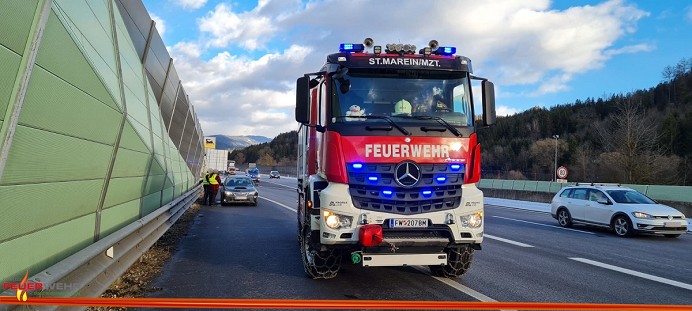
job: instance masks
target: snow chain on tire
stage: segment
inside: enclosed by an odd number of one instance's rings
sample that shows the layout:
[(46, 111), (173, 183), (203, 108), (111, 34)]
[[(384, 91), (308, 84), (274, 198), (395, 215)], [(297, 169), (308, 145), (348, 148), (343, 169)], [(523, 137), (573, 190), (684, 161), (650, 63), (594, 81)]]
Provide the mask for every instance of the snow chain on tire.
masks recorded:
[(311, 240), (312, 230), (307, 229), (301, 245), (301, 256), (303, 261), (304, 269), (307, 275), (314, 279), (328, 279), (336, 277), (336, 276), (340, 269), (342, 257), (340, 250), (331, 249), (323, 250), (316, 250)]
[(453, 248), (446, 248), (445, 251), (448, 257), (448, 263), (443, 266), (429, 266), (430, 269), (433, 275), (441, 277), (454, 278), (460, 277), (462, 275), (470, 268), (473, 256), (474, 249), (467, 245)]

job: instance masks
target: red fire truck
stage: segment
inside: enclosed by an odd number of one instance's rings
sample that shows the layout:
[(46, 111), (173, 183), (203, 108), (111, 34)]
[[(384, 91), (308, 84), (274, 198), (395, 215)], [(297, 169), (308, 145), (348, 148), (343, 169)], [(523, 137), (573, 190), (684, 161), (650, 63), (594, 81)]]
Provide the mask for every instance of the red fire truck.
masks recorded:
[[(456, 55), (456, 47), (442, 47), (434, 39), (424, 48), (417, 51), (415, 45), (401, 44), (374, 45), (369, 37), (361, 44), (340, 44), (339, 53), (330, 54), (319, 72), (306, 74), (297, 80), (296, 121), (300, 123), (298, 157), (298, 237), (306, 273), (313, 278), (333, 278), (345, 262), (369, 267), (427, 265), (435, 276), (460, 277), (470, 266), (474, 250), (480, 250), (483, 237), (483, 193), (475, 187), (480, 178), (480, 147), (475, 129), (495, 124), (494, 85), (486, 79), (473, 76), (470, 58)], [(483, 101), (482, 117), (476, 120), (470, 80), (480, 80)]]

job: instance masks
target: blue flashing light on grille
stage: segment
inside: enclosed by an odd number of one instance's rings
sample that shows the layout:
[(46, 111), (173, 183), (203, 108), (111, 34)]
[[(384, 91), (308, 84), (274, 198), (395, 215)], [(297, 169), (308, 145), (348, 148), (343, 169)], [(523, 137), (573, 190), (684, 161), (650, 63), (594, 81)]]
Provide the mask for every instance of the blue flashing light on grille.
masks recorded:
[(363, 164), (361, 163), (353, 163), (352, 166), (353, 169), (361, 169), (363, 166)]
[(363, 44), (359, 44), (342, 43), (340, 46), (339, 51), (342, 52), (360, 52), (364, 51), (365, 48)]
[(390, 190), (384, 190), (383, 189), (382, 194), (386, 196), (390, 196), (394, 193)]
[(454, 55), (456, 52), (456, 47), (439, 47), (438, 50), (440, 54), (445, 55)]
[(437, 182), (442, 183), (444, 183), (446, 181), (446, 177), (444, 176), (440, 176), (436, 178)]
[(368, 179), (370, 181), (376, 182), (378, 179), (378, 177), (376, 176), (369, 176)]
[(451, 170), (452, 170), (456, 171), (461, 169), (462, 165), (460, 164), (451, 164), (450, 166)]
[(430, 197), (432, 193), (432, 191), (430, 190), (424, 190), (423, 192), (422, 190), (422, 195), (428, 197)]

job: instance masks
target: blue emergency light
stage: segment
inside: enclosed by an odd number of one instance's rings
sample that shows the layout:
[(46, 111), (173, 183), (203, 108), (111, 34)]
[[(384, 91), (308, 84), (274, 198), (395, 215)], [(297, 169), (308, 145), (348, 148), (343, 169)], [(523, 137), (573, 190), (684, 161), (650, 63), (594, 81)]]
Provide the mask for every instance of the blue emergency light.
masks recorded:
[(444, 183), (446, 181), (446, 177), (444, 176), (440, 176), (436, 178), (437, 182), (442, 183)]
[(363, 164), (361, 163), (353, 163), (352, 166), (353, 169), (361, 169), (363, 166)]
[(462, 167), (462, 165), (460, 164), (451, 164), (450, 166), (451, 170), (456, 171), (460, 170)]
[(422, 195), (426, 197), (430, 197), (432, 193), (432, 191), (430, 190), (424, 190), (423, 192), (422, 190)]
[(390, 196), (394, 193), (390, 190), (384, 190), (382, 191), (383, 195), (388, 196)]
[(339, 51), (342, 52), (363, 52), (365, 48), (366, 47), (362, 44), (357, 44), (345, 43), (341, 43), (340, 46)]
[(456, 47), (439, 47), (438, 50), (437, 50), (439, 54), (444, 55), (454, 55), (456, 52)]
[(369, 181), (376, 182), (378, 179), (378, 177), (376, 176), (369, 176), (368, 179)]

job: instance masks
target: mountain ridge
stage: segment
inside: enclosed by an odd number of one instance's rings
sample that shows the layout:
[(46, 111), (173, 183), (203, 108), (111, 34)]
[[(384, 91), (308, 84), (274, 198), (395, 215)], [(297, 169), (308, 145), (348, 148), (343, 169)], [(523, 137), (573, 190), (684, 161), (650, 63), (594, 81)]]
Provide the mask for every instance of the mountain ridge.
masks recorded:
[(233, 136), (229, 135), (215, 134), (207, 137), (216, 137), (216, 149), (225, 150), (232, 149), (230, 150), (241, 149), (253, 145), (269, 142), (273, 139), (264, 136), (254, 135), (246, 135), (242, 136), (238, 135)]

